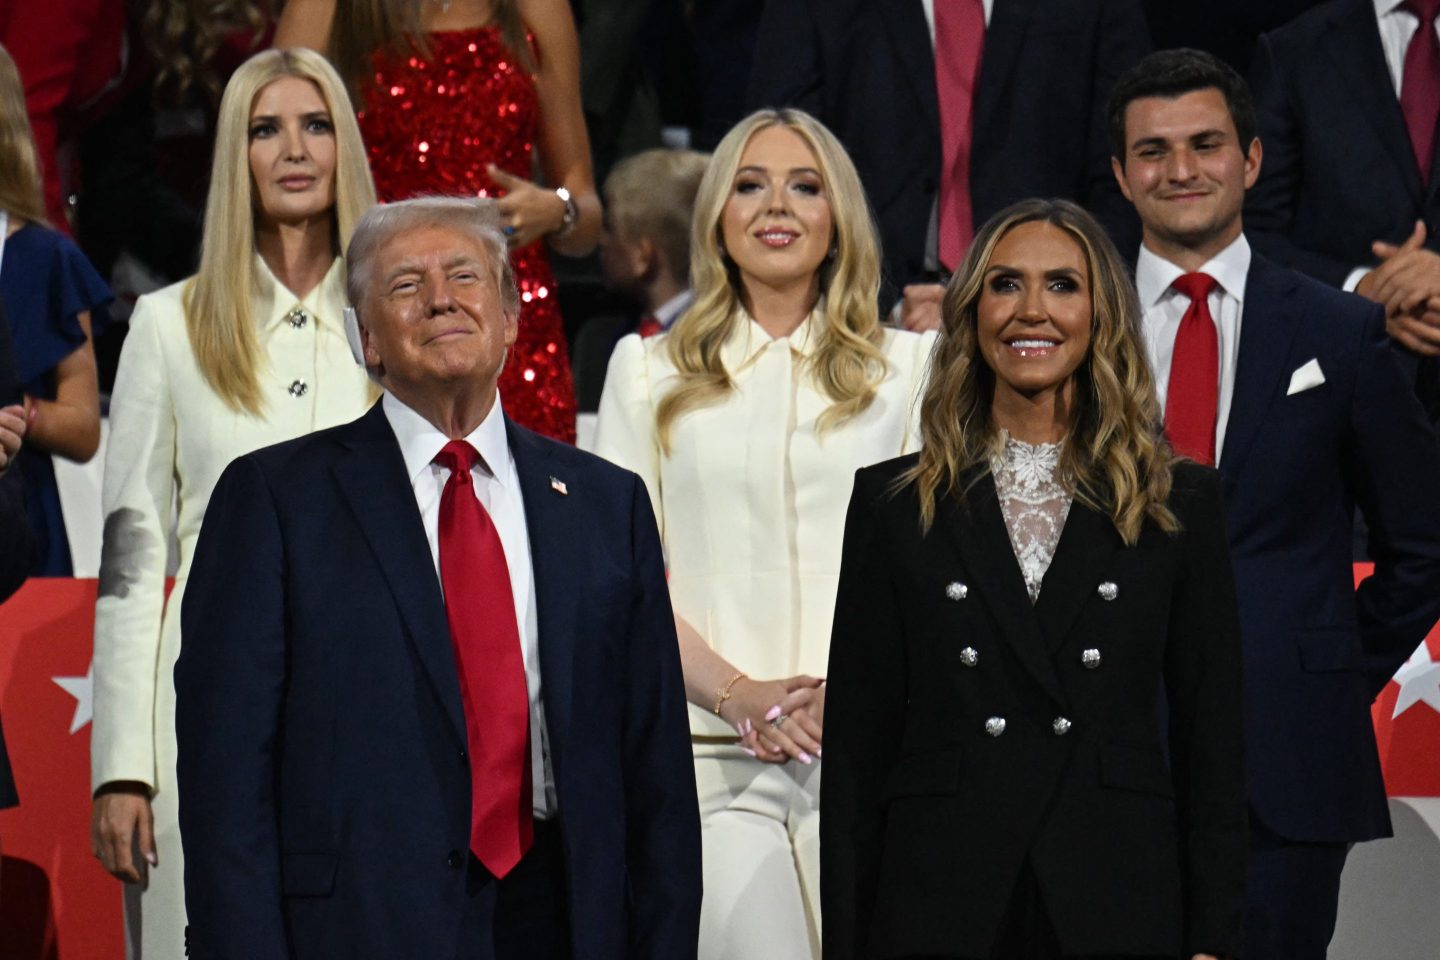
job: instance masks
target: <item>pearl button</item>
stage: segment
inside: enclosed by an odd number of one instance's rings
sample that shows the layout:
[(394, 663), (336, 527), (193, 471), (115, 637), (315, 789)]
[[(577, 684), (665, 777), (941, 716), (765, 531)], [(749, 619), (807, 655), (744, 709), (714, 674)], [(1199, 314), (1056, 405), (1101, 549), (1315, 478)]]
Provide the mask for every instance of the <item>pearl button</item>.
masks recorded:
[(1055, 718), (1052, 724), (1052, 729), (1055, 735), (1062, 736), (1068, 733), (1073, 725), (1070, 720), (1062, 716)]
[(992, 737), (999, 737), (1005, 732), (1006, 726), (1006, 720), (1002, 717), (995, 716), (988, 718), (985, 722), (985, 732)]
[(1098, 668), (1102, 662), (1102, 656), (1100, 651), (1095, 648), (1086, 648), (1081, 655), (1081, 662), (1084, 668), (1092, 670)]
[(288, 391), (291, 396), (297, 398), (303, 397), (308, 391), (308, 384), (302, 379), (295, 379), (288, 388)]
[(1099, 596), (1106, 601), (1112, 601), (1118, 597), (1118, 587), (1114, 582), (1107, 581), (1100, 584), (1097, 589)]
[(946, 597), (953, 601), (959, 601), (965, 599), (968, 594), (968, 586), (961, 582), (956, 581), (948, 584), (945, 589)]
[(972, 647), (967, 646), (959, 652), (960, 663), (967, 668), (974, 668), (978, 663), (978, 652)]

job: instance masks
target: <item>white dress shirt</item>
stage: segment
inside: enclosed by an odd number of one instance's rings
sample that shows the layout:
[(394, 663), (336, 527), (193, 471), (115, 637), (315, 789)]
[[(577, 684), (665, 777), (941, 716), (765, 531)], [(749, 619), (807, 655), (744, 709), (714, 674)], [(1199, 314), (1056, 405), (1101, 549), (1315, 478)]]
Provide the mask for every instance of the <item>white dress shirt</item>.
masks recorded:
[(668, 330), (683, 312), (694, 303), (694, 292), (687, 288), (669, 299), (664, 303), (654, 309), (652, 314), (660, 325), (662, 331)]
[[(1412, 12), (1401, 8), (1404, 0), (1374, 0), (1377, 24), (1386, 63), (1397, 98), (1400, 94), (1403, 81), (1403, 65), (1406, 51), (1419, 26), (1419, 20)], [(1353, 268), (1341, 287), (1348, 292), (1353, 292), (1360, 280), (1372, 269), (1366, 265)], [(1440, 17), (1432, 27), (1440, 35)]]
[[(921, 0), (933, 46), (934, 38), (934, 6), (935, 0)], [(987, 28), (991, 20), (992, 12), (995, 0), (982, 0), (984, 20)]]
[[(537, 616), (531, 551), (519, 477), (508, 443), (501, 404), (498, 395), (488, 415), (466, 439), (481, 456), (471, 470), (473, 491), (495, 526), (505, 554), (519, 630), (527, 688), (531, 730), (539, 733), (531, 738), (531, 761), (534, 815), (542, 820), (555, 814), (556, 802), (542, 700)], [(387, 391), (382, 398), (382, 408), (396, 437), (419, 509), (438, 579), (439, 575), (439, 514), (442, 493), (451, 471), (433, 460), (450, 439), (425, 418)]]
[[(1207, 274), (1218, 282), (1207, 298), (1211, 315), (1217, 326), (1219, 353), (1219, 382), (1216, 431), (1217, 464), (1221, 455), (1233, 397), (1245, 290), (1252, 253), (1243, 234), (1195, 272)], [(1172, 283), (1187, 271), (1157, 255), (1142, 244), (1136, 269), (1136, 283), (1143, 312), (1143, 329), (1158, 396), (1163, 409), (1166, 401), (1176, 335), (1182, 318), (1190, 303), (1188, 298), (1171, 287)]]

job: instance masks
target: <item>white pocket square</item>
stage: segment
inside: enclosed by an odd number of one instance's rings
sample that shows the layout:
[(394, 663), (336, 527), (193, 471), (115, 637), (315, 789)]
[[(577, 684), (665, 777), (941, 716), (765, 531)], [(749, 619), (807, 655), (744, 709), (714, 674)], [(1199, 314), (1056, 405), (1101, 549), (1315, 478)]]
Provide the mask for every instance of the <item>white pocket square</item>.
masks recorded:
[(1293, 372), (1286, 395), (1290, 396), (1319, 386), (1326, 382), (1324, 376), (1317, 359), (1311, 359)]

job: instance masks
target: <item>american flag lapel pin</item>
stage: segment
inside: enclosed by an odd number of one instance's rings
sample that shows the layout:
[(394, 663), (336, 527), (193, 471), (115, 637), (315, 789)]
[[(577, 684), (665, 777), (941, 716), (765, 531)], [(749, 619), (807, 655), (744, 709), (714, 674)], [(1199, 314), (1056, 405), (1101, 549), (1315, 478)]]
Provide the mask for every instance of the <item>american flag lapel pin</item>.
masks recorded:
[(557, 493), (563, 496), (568, 495), (568, 490), (566, 484), (562, 481), (552, 475), (549, 479), (551, 488)]

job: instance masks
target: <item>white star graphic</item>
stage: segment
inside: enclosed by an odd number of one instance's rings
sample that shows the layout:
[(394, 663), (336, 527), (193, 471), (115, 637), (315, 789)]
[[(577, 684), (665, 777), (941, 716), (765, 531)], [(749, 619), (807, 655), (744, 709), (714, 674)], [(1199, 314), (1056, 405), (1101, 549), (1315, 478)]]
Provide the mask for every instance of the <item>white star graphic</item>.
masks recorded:
[(1432, 661), (1427, 644), (1422, 643), (1412, 656), (1393, 677), (1400, 687), (1392, 718), (1397, 718), (1407, 710), (1419, 703), (1424, 703), (1434, 710), (1440, 713), (1440, 662)]
[(93, 715), (93, 663), (84, 676), (62, 676), (52, 677), (52, 681), (77, 700), (76, 708), (69, 731), (72, 735), (91, 722)]

